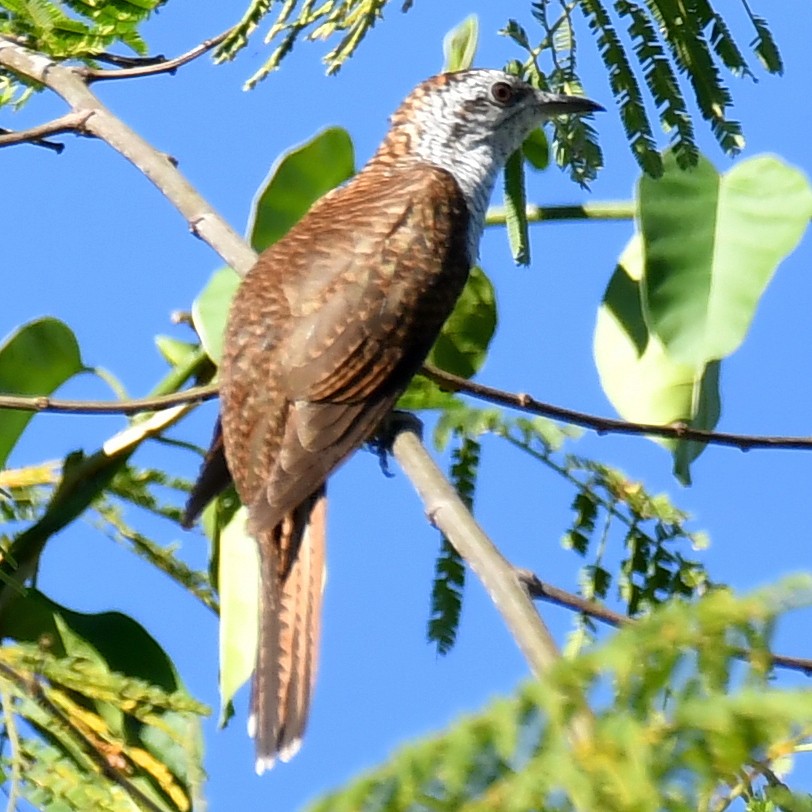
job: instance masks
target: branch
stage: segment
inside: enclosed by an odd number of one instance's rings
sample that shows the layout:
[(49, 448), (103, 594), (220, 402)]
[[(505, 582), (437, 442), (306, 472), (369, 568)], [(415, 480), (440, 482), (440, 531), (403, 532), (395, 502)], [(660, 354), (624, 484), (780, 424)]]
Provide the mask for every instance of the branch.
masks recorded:
[[(534, 223), (594, 220), (607, 221), (632, 221), (635, 217), (637, 204), (633, 201), (610, 201), (589, 202), (581, 204), (563, 205), (549, 205), (541, 206), (529, 203), (526, 208), (526, 215), (528, 222)], [(485, 226), (506, 226), (506, 215), (504, 207), (490, 207), (487, 212)]]
[(84, 134), (84, 126), (90, 114), (71, 112), (51, 121), (26, 130), (14, 131), (0, 128), (0, 147), (8, 146), (23, 143), (31, 143), (35, 145), (51, 149), (58, 153), (63, 152), (64, 144), (45, 140), (46, 136), (73, 132), (77, 134)]
[[(17, 536), (12, 544), (0, 554), (0, 570), (5, 570), (19, 584), (25, 583), (34, 573), (44, 547), (53, 536), (85, 510), (97, 493), (94, 484), (115, 470), (116, 466), (123, 464), (143, 441), (160, 435), (193, 408), (190, 404), (178, 405), (153, 414), (131, 424), (111, 437), (95, 452), (79, 461), (68, 476), (63, 475), (43, 515), (33, 524)], [(206, 361), (205, 353), (200, 350), (178, 367), (173, 368), (154, 389), (159, 395), (178, 388), (197, 373), (200, 365)], [(18, 592), (14, 584), (0, 582), (0, 618)]]
[(216, 212), (176, 168), (168, 157), (157, 150), (111, 113), (89, 89), (79, 69), (67, 67), (41, 54), (36, 53), (5, 37), (0, 37), (0, 67), (45, 85), (63, 98), (75, 114), (85, 116), (84, 131), (101, 139), (126, 158), (145, 174), (187, 220), (192, 231), (210, 245), (239, 275), (244, 275), (256, 261), (256, 254), (244, 240)]
[[(674, 439), (693, 440), (713, 445), (736, 447), (743, 451), (754, 449), (797, 450), (812, 450), (812, 437), (760, 435), (746, 435), (694, 429), (683, 423), (667, 425), (636, 423), (581, 412), (539, 401), (524, 393), (514, 393), (477, 383), (426, 364), (419, 373), (448, 391), (461, 392), (486, 401), (547, 417), (594, 430), (600, 435), (610, 434), (649, 435)], [(185, 403), (199, 403), (216, 397), (219, 388), (215, 383), (163, 396), (113, 401), (81, 401), (56, 399), (45, 396), (20, 396), (0, 394), (0, 407), (27, 411), (82, 414), (133, 414), (145, 411), (154, 411)]]
[[(122, 79), (156, 75), (165, 73), (174, 74), (178, 68), (200, 57), (221, 43), (232, 32), (231, 27), (217, 36), (206, 40), (185, 53), (173, 59), (168, 60), (163, 57), (155, 57), (147, 62), (142, 59), (141, 64), (114, 69), (98, 69), (82, 68), (77, 71), (89, 84), (95, 81)], [(115, 57), (107, 58), (114, 62)]]
[(572, 410), (536, 400), (529, 394), (508, 392), (471, 381), (431, 366), (424, 366), (420, 373), (437, 384), (444, 390), (469, 394), (480, 399), (587, 428), (595, 431), (600, 435), (612, 433), (634, 435), (649, 435), (666, 438), (697, 441), (716, 445), (736, 447), (743, 451), (760, 448), (767, 449), (803, 450), (812, 448), (812, 437), (757, 435), (745, 435), (695, 429), (684, 423), (665, 425), (629, 422), (618, 419), (603, 417)]
[(218, 384), (210, 384), (166, 395), (115, 401), (83, 401), (54, 399), (44, 396), (27, 397), (0, 394), (0, 408), (42, 412), (84, 414), (133, 414), (142, 412), (163, 410), (177, 405), (199, 403), (216, 397), (218, 393)]
[[(614, 627), (618, 627), (635, 623), (634, 619), (608, 608), (597, 602), (586, 599), (543, 581), (536, 574), (529, 570), (516, 568), (516, 575), (533, 598), (543, 600), (568, 609), (575, 610)], [(807, 676), (812, 676), (812, 659), (776, 654), (771, 654), (770, 658), (773, 665), (789, 670), (799, 671)], [(746, 657), (746, 652), (742, 652), (742, 657)]]
[[(634, 219), (636, 207), (634, 201), (597, 201), (582, 204), (538, 206), (533, 204), (528, 204), (526, 208), (526, 215), (528, 222), (567, 221), (595, 220), (616, 221), (626, 221)], [(487, 212), (485, 226), (504, 226), (506, 222), (506, 214), (503, 207), (491, 207)]]
[[(390, 425), (392, 432), (391, 451), (418, 492), (431, 523), (441, 531), (479, 577), (534, 673), (540, 677), (560, 659), (559, 650), (549, 630), (538, 613), (523, 582), (516, 571), (479, 526), (464, 503), (423, 446), (419, 433), (420, 424), (412, 415), (396, 412)], [(583, 710), (573, 719), (572, 736), (577, 741), (586, 741), (590, 736), (591, 719)]]

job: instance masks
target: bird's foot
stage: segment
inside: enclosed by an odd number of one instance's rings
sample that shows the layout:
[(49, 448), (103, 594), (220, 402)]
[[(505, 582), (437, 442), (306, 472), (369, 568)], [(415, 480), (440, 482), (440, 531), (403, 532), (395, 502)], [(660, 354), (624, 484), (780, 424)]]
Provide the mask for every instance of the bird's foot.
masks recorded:
[(400, 410), (392, 410), (384, 419), (369, 442), (370, 448), (379, 458), (381, 469), (385, 476), (390, 477), (394, 476), (389, 467), (389, 455), (394, 438), (405, 429), (413, 431), (422, 439), (423, 429), (423, 422), (411, 412)]

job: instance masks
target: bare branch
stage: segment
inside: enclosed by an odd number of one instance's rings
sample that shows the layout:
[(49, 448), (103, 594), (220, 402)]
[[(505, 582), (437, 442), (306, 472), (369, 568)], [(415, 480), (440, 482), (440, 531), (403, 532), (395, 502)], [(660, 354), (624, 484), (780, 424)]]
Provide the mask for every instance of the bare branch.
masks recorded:
[(55, 399), (45, 396), (30, 397), (7, 395), (0, 395), (0, 408), (42, 412), (84, 414), (133, 414), (148, 411), (156, 411), (182, 404), (190, 404), (202, 402), (217, 397), (218, 387), (215, 383), (175, 393), (152, 397), (114, 401), (83, 401)]
[[(581, 204), (565, 205), (549, 205), (541, 206), (530, 203), (526, 208), (527, 221), (531, 223), (592, 220), (615, 221), (628, 221), (634, 219), (635, 211), (635, 203), (631, 201), (594, 201)], [(490, 207), (487, 213), (485, 226), (504, 226), (506, 222), (506, 214), (503, 207)]]
[(539, 401), (527, 394), (509, 392), (477, 383), (430, 366), (423, 366), (421, 373), (447, 391), (462, 392), (484, 400), (594, 430), (600, 435), (608, 434), (649, 435), (673, 439), (692, 440), (717, 445), (735, 447), (743, 451), (758, 449), (808, 450), (812, 448), (812, 437), (759, 435), (746, 435), (695, 429), (683, 423), (663, 425), (630, 422), (581, 412)]
[(0, 128), (0, 147), (15, 145), (23, 143), (29, 143), (51, 149), (58, 153), (63, 152), (64, 144), (44, 140), (48, 136), (66, 133), (84, 134), (84, 126), (90, 114), (84, 113), (71, 112), (53, 120), (26, 130), (14, 131)]
[[(131, 65), (115, 69), (97, 69), (83, 68), (78, 71), (89, 84), (96, 81), (122, 79), (156, 75), (165, 73), (174, 74), (178, 68), (198, 58), (211, 50), (218, 45), (232, 32), (230, 28), (217, 36), (206, 40), (180, 56), (168, 60), (163, 57), (156, 57), (149, 60), (143, 60), (137, 65)], [(116, 57), (108, 58), (112, 61)]]
[(244, 275), (256, 260), (256, 254), (250, 247), (213, 208), (175, 167), (166, 155), (157, 150), (111, 113), (89, 89), (78, 69), (63, 66), (54, 60), (30, 50), (7, 38), (0, 37), (0, 66), (45, 85), (62, 97), (76, 114), (85, 116), (84, 128), (86, 132), (103, 140), (136, 166), (186, 218), (192, 231), (210, 245), (239, 275)]
[[(634, 623), (634, 619), (610, 609), (595, 601), (588, 600), (539, 579), (537, 575), (529, 570), (516, 568), (516, 574), (533, 598), (543, 600), (581, 613), (612, 626), (617, 627)], [(777, 667), (801, 672), (807, 676), (812, 676), (812, 659), (776, 654), (771, 654), (771, 662)], [(746, 651), (741, 656), (746, 657)]]
[[(448, 391), (461, 392), (486, 401), (591, 429), (601, 435), (610, 434), (649, 435), (669, 438), (700, 441), (712, 445), (735, 447), (743, 451), (754, 449), (791, 450), (812, 450), (812, 437), (760, 435), (748, 435), (693, 429), (682, 423), (668, 425), (642, 424), (576, 411), (537, 400), (526, 394), (509, 392), (471, 381), (425, 364), (420, 373)], [(129, 414), (164, 409), (182, 403), (196, 403), (214, 398), (218, 390), (216, 383), (158, 397), (112, 401), (85, 401), (63, 400), (42, 396), (29, 397), (0, 394), (0, 408), (42, 412), (71, 413)]]
[[(479, 526), (464, 503), (423, 446), (419, 432), (420, 423), (413, 416), (395, 412), (389, 427), (394, 435), (391, 442), (391, 451), (418, 492), (430, 520), (449, 540), (482, 582), (534, 673), (540, 677), (560, 658), (559, 650), (549, 630), (538, 613), (523, 582), (516, 571)], [(585, 741), (590, 737), (590, 717), (583, 711), (574, 718), (572, 733), (574, 740)]]

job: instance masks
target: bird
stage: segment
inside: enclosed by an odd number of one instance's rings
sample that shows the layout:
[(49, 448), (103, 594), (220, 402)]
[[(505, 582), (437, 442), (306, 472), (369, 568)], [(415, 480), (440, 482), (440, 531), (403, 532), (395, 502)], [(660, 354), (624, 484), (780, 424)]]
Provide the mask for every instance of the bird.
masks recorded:
[(279, 759), (287, 762), (299, 749), (308, 717), (316, 673), (325, 564), (326, 480), (351, 453), (371, 439), (425, 359), (464, 286), (475, 261), (492, 188), (507, 160), (544, 120), (557, 115), (588, 114), (604, 108), (585, 97), (548, 93), (509, 73), (485, 68), (437, 74), (415, 87), (392, 116), (386, 137), (366, 165), (350, 181), (321, 197), (285, 236), (264, 251), (243, 279), (230, 306), (219, 370), (220, 414), (210, 448), (187, 503), (183, 523), (190, 527), (208, 502), (233, 482), (248, 512), (247, 529), (258, 545), (260, 578), (259, 629), (249, 724), (255, 743), (257, 772), (261, 774)]

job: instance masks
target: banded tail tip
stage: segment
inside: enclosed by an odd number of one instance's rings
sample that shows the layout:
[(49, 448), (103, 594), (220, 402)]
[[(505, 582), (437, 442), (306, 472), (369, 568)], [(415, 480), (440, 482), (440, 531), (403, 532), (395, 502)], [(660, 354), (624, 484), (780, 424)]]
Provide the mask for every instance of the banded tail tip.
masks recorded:
[(276, 760), (274, 756), (268, 757), (257, 757), (255, 763), (255, 769), (257, 776), (262, 776), (267, 771), (273, 768)]
[[(259, 776), (272, 769), (277, 759), (285, 763), (289, 762), (299, 751), (302, 745), (302, 737), (297, 737), (278, 749), (278, 751), (272, 754), (257, 754), (255, 762), (255, 772)], [(256, 740), (257, 726), (256, 714), (249, 714), (247, 725), (247, 730), (249, 737)]]

